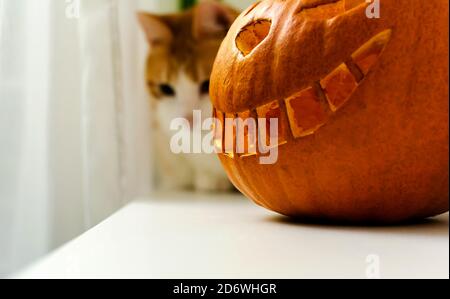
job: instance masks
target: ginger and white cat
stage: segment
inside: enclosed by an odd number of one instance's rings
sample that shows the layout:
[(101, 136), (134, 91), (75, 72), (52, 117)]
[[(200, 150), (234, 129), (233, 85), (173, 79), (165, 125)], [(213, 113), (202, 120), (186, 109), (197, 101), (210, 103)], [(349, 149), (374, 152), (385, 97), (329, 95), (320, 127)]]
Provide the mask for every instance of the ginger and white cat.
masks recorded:
[(174, 133), (170, 129), (171, 121), (177, 118), (185, 118), (192, 122), (193, 110), (201, 110), (203, 117), (211, 117), (212, 109), (209, 97), (209, 79), (213, 64), (220, 45), (228, 30), (238, 13), (229, 7), (214, 1), (202, 1), (197, 6), (183, 13), (168, 15), (156, 15), (145, 13), (139, 13), (139, 21), (146, 35), (150, 47), (146, 69), (146, 79), (154, 111), (156, 131), (157, 171), (158, 186), (165, 190), (173, 190), (194, 189), (200, 191), (224, 191), (231, 190), (232, 186), (222, 168), (218, 159), (215, 155), (200, 154), (192, 154), (174, 155), (170, 149), (170, 140)]

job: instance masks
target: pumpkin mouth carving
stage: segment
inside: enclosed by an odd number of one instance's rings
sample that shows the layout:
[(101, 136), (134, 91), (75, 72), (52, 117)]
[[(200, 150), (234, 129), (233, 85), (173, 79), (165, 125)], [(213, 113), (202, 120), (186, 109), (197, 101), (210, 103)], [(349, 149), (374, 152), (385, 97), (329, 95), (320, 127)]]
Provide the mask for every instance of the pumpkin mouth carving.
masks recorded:
[[(263, 136), (270, 138), (269, 120), (275, 118), (279, 120), (278, 141), (277, 147), (286, 144), (289, 139), (287, 134), (292, 134), (294, 139), (303, 138), (314, 134), (329, 121), (329, 119), (349, 101), (364, 79), (373, 69), (391, 38), (392, 30), (388, 29), (376, 35), (364, 44), (342, 63), (323, 78), (318, 80), (310, 86), (284, 99), (274, 101), (251, 110), (239, 113), (224, 113), (214, 108), (214, 116), (220, 124), (214, 127), (214, 142), (217, 152), (232, 158), (253, 156), (258, 154), (258, 137)], [(270, 20), (266, 24), (262, 21), (258, 21), (239, 34), (241, 38), (236, 40), (238, 47), (242, 52), (244, 56), (249, 54), (258, 44), (255, 36), (262, 37), (265, 31), (267, 35), (270, 30)], [(258, 127), (256, 119), (267, 119), (265, 135), (260, 134), (262, 129)], [(242, 145), (237, 139), (238, 133), (242, 131), (245, 138)], [(249, 123), (255, 123), (258, 128), (247, 127)], [(253, 118), (254, 122), (244, 122)], [(225, 144), (232, 145), (225, 148)], [(245, 120), (237, 123), (236, 120)], [(259, 44), (265, 39), (261, 38)]]

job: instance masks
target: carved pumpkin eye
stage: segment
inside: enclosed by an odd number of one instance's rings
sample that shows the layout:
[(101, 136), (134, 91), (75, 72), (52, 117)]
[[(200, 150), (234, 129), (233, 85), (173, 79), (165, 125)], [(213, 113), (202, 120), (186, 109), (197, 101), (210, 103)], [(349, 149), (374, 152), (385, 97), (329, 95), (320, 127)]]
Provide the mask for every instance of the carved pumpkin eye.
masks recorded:
[(337, 0), (314, 0), (310, 1), (305, 1), (303, 5), (302, 4), (297, 12), (304, 18), (308, 20), (325, 20), (330, 19), (341, 14), (345, 12), (345, 1)]
[(246, 56), (251, 53), (254, 49), (266, 39), (270, 32), (272, 22), (269, 20), (263, 19), (265, 20), (258, 20), (251, 23), (243, 28), (238, 35), (236, 39), (236, 45), (243, 55)]

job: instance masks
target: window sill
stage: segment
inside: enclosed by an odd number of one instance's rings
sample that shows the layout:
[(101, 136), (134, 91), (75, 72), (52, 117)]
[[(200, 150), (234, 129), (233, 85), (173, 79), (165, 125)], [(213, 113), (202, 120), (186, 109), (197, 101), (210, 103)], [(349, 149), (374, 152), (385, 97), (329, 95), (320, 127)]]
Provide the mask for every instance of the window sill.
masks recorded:
[(18, 278), (230, 278), (366, 278), (366, 271), (370, 267), (371, 257), (379, 257), (381, 278), (449, 278), (449, 243), (448, 214), (419, 224), (395, 227), (341, 227), (291, 223), (286, 219), (258, 207), (237, 195), (212, 196), (189, 194), (155, 195), (154, 198), (135, 201), (101, 224), (16, 276)]

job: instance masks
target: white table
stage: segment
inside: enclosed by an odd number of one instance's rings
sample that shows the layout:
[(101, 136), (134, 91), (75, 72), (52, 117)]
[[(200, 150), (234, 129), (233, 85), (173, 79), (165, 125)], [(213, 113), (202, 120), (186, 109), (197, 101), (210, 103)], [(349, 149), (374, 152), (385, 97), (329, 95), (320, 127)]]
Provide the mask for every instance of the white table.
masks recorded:
[(345, 227), (295, 223), (256, 206), (239, 196), (215, 196), (185, 195), (157, 196), (150, 200), (139, 200), (129, 205), (100, 225), (45, 258), (16, 276), (18, 278), (233, 278), (366, 278), (366, 271), (375, 276), (378, 270), (382, 278), (449, 278), (449, 245), (448, 214), (435, 219), (408, 226), (388, 227)]

